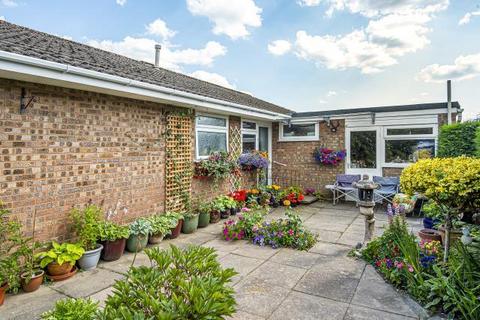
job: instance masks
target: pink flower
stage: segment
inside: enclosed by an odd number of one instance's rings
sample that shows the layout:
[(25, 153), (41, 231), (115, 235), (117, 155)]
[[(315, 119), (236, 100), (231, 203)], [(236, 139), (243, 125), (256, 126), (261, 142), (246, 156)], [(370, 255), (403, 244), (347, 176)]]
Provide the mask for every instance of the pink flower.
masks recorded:
[(244, 207), (240, 210), (243, 212), (248, 212), (252, 210), (246, 207)]
[(294, 233), (292, 229), (289, 229), (288, 232), (288, 233), (291, 237)]
[(410, 265), (408, 267), (408, 271), (412, 273), (413, 271), (414, 273), (414, 268)]

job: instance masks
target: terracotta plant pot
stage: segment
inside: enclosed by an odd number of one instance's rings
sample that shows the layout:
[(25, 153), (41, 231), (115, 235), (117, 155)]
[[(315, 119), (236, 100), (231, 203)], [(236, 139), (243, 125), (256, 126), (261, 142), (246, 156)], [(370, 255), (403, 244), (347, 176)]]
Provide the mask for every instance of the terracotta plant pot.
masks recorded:
[(199, 216), (198, 214), (188, 218), (185, 218), (183, 223), (182, 230), (183, 233), (188, 234), (192, 233), (196, 231), (198, 227)]
[(208, 213), (200, 213), (199, 216), (198, 226), (199, 228), (203, 228), (208, 226), (210, 222), (210, 214)]
[(32, 278), (30, 273), (25, 273), (21, 274), (21, 282), (22, 288), (24, 292), (32, 292), (37, 290), (43, 282), (45, 272), (42, 270), (36, 270), (33, 275)]
[[(449, 236), (450, 240), (450, 246), (453, 246), (454, 243), (461, 238), (462, 234), (463, 234), (461, 230), (453, 229), (451, 229), (450, 232)], [(446, 237), (445, 234), (445, 230), (444, 226), (440, 226), (438, 230), (441, 236), (442, 242), (442, 244), (445, 244)]]
[(72, 277), (76, 274), (78, 270), (76, 266), (73, 266), (73, 267), (70, 272), (60, 275), (48, 275), (47, 273), (47, 278), (55, 282), (62, 281), (68, 279)]
[(440, 233), (436, 230), (430, 229), (423, 229), (418, 232), (419, 237), (423, 240), (428, 241), (437, 241), (441, 242), (442, 240)]
[(146, 246), (148, 242), (148, 236), (146, 235), (130, 235), (130, 236), (127, 241), (126, 246), (127, 250), (130, 252), (139, 252), (143, 250)]
[(55, 262), (51, 262), (51, 263), (47, 265), (47, 269), (48, 275), (54, 276), (58, 276), (63, 275), (68, 273), (72, 270), (73, 266), (71, 263), (64, 263), (61, 265)]
[(214, 211), (210, 212), (210, 223), (218, 223), (216, 222), (220, 221), (220, 212), (218, 211)]
[(101, 255), (101, 259), (105, 261), (113, 261), (118, 260), (122, 256), (125, 249), (126, 244), (126, 240), (127, 239), (123, 238), (122, 239), (118, 239), (113, 241), (105, 241), (101, 242), (104, 248), (103, 249)]
[(3, 284), (0, 288), (0, 306), (3, 305), (5, 299), (5, 295), (8, 288), (8, 284), (7, 283)]
[(164, 236), (164, 235), (160, 233), (158, 234), (150, 235), (148, 241), (151, 244), (157, 244), (161, 242), (163, 240)]
[(178, 222), (176, 227), (171, 229), (171, 233), (169, 237), (170, 239), (174, 239), (178, 237), (182, 228), (183, 224), (183, 219), (180, 219)]

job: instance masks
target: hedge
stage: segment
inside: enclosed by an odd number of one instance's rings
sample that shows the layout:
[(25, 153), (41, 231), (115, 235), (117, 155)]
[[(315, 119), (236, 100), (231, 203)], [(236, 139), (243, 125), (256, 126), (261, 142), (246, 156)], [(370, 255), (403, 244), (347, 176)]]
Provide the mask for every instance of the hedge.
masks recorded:
[(440, 131), (438, 145), (438, 151), (437, 153), (438, 157), (448, 157), (469, 156), (480, 156), (480, 121), (469, 121), (467, 122), (441, 126)]

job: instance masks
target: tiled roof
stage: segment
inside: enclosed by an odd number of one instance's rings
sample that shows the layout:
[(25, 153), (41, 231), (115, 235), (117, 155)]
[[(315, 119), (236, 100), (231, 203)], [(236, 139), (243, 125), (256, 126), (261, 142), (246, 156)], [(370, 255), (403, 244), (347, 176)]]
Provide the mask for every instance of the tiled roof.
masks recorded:
[[(248, 94), (196, 79), (186, 75), (161, 68), (156, 68), (153, 64), (133, 59), (55, 36), (3, 21), (0, 21), (0, 50), (45, 60), (64, 64), (139, 81), (204, 96), (259, 109), (288, 115), (291, 111), (287, 109), (254, 97)], [(154, 55), (154, 47), (151, 54)]]

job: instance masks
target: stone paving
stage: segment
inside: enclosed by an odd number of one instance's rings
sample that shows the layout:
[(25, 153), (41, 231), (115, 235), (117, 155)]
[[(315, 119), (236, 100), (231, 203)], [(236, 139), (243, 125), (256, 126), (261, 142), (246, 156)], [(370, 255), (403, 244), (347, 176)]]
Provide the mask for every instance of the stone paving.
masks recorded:
[[(310, 205), (298, 207), (297, 211), (304, 220), (307, 227), (319, 234), (320, 241), (308, 252), (285, 249), (274, 249), (255, 246), (246, 241), (226, 242), (220, 238), (222, 224), (218, 223), (199, 230), (191, 235), (182, 234), (179, 238), (162, 242), (159, 246), (165, 248), (172, 244), (182, 247), (193, 244), (216, 248), (221, 265), (225, 267), (232, 267), (239, 273), (233, 280), (233, 285), (236, 292), (237, 313), (229, 320), (293, 319), (342, 319), (346, 320), (361, 319), (417, 319), (426, 317), (426, 313), (420, 306), (385, 282), (373, 268), (361, 261), (347, 257), (348, 251), (363, 239), (364, 221), (355, 207), (347, 204), (332, 205), (318, 202)], [(42, 286), (38, 291), (28, 294), (8, 295), (4, 304), (0, 309), (0, 319), (37, 319), (41, 313), (53, 307), (55, 301), (68, 297), (90, 297), (103, 304), (116, 280), (123, 278), (133, 259), (133, 254), (125, 254), (120, 260), (113, 262), (101, 262), (96, 270), (80, 272), (74, 277), (65, 281)], [(380, 234), (387, 222), (384, 213), (377, 212), (376, 234)], [(139, 253), (134, 265), (149, 265), (148, 259), (145, 254)], [(267, 218), (272, 219), (283, 216), (284, 210), (278, 207)], [(409, 223), (414, 231), (420, 228), (420, 219), (409, 219)]]

